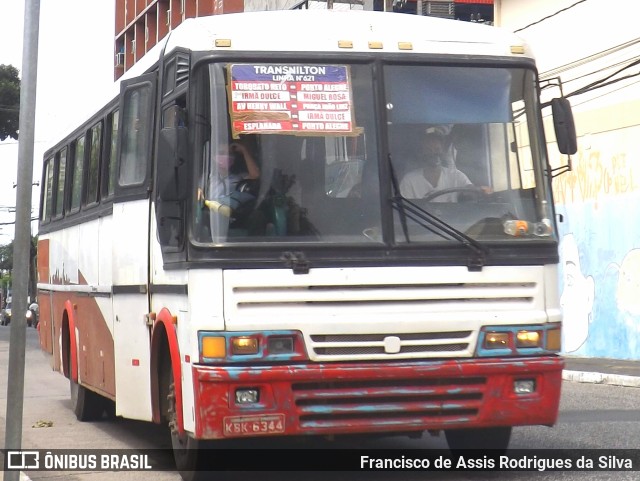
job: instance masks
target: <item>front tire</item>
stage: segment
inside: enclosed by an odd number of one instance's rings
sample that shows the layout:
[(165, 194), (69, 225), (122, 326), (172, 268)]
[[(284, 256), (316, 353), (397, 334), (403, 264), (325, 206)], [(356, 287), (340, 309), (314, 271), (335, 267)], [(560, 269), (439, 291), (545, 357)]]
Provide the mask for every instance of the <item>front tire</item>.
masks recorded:
[(511, 437), (512, 427), (473, 428), (465, 429), (445, 430), (445, 435), (450, 451), (455, 455), (463, 455), (465, 450), (474, 450), (478, 451), (487, 450), (491, 450), (502, 453), (506, 452)]
[(175, 385), (171, 368), (169, 367), (169, 376), (168, 412), (167, 411), (168, 426), (170, 431), (173, 454), (177, 470), (184, 481), (201, 481), (210, 479), (210, 474), (202, 470), (204, 466), (204, 459), (206, 455), (204, 448), (207, 443), (203, 441), (196, 440), (187, 433), (180, 435), (178, 431), (175, 399), (176, 399)]

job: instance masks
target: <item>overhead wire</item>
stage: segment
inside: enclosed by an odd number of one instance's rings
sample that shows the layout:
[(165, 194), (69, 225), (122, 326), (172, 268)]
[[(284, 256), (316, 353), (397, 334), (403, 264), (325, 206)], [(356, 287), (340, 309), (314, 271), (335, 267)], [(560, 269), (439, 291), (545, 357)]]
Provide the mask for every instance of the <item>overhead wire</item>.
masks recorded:
[(521, 28), (514, 31), (514, 33), (516, 33), (538, 24), (555, 16), (572, 8), (573, 8), (578, 5), (587, 1), (588, 0), (579, 0), (579, 1), (571, 5), (543, 18)]
[[(595, 89), (604, 87), (625, 80), (638, 76), (640, 73), (629, 75), (613, 80), (612, 78), (622, 72), (640, 63), (637, 56), (632, 58), (615, 63), (581, 75), (568, 80), (563, 80), (563, 83), (568, 83), (581, 79), (609, 70), (618, 66), (626, 64), (623, 68), (617, 70), (610, 75), (582, 87), (567, 95), (566, 97), (578, 95)], [(540, 79), (547, 79), (556, 77), (561, 73), (586, 64), (623, 50), (634, 46), (640, 43), (640, 38), (636, 38), (626, 42), (555, 68), (546, 72), (540, 73)], [(558, 15), (586, 2), (586, 0), (580, 0), (568, 6), (514, 31), (516, 33), (531, 27)]]
[(600, 95), (595, 96), (581, 102), (573, 103), (572, 104), (573, 107), (575, 107), (586, 104), (587, 103), (603, 97), (611, 93), (616, 92), (637, 84), (640, 83), (640, 79), (620, 87), (607, 92)]
[(565, 84), (579, 80), (584, 78), (589, 77), (598, 73), (604, 72), (611, 69), (625, 64), (629, 62), (635, 61), (635, 59), (628, 59), (611, 65), (577, 76), (570, 79), (563, 79), (563, 84)]
[(540, 76), (543, 78), (548, 77), (554, 77), (563, 72), (580, 66), (607, 56), (633, 46), (640, 44), (640, 38), (636, 38), (626, 42), (588, 56), (565, 64), (545, 72), (541, 72)]
[(640, 72), (639, 72), (612, 80), (611, 79), (615, 76), (628, 69), (632, 67), (640, 64), (640, 59), (638, 59), (629, 64), (622, 68), (603, 78), (582, 87), (564, 96), (568, 97), (582, 94), (595, 89), (604, 87), (618, 82), (624, 80), (636, 77), (640, 75)]

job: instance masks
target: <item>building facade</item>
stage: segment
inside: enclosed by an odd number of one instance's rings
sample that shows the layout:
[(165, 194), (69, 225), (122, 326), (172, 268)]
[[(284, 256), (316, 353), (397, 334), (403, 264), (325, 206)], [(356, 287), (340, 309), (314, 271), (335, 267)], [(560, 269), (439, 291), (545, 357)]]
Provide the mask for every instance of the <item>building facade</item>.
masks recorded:
[[(555, 177), (553, 182), (560, 230), (563, 288), (561, 299), (564, 312), (563, 349), (566, 353), (584, 356), (640, 360), (640, 223), (634, 221), (640, 217), (640, 43), (635, 22), (640, 12), (640, 4), (623, 0), (540, 0), (536, 1), (496, 0), (495, 11), (496, 24), (509, 28), (527, 40), (537, 54), (540, 73), (547, 86), (543, 92), (548, 98), (559, 95), (559, 85), (572, 102), (578, 136), (578, 151), (570, 160), (565, 157), (552, 158), (557, 174), (570, 165), (570, 170)], [(548, 139), (553, 140), (553, 130), (548, 128)]]
[(493, 0), (310, 0), (116, 0), (115, 16), (114, 67), (114, 79), (119, 78), (174, 28), (187, 18), (250, 11), (279, 10), (296, 8), (321, 9), (328, 8), (343, 9), (391, 10), (396, 12), (427, 15), (471, 21), (491, 23), (493, 19)]
[(242, 12), (244, 8), (244, 0), (116, 0), (115, 17), (115, 54), (114, 75), (117, 79), (169, 32), (187, 18), (227, 13)]

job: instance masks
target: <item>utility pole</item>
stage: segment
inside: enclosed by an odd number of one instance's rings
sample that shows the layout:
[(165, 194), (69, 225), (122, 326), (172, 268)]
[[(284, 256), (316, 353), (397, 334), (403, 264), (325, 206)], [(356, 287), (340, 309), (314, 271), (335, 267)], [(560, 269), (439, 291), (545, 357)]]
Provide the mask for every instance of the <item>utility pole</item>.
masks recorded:
[[(20, 102), (19, 137), (16, 200), (16, 216), (13, 261), (13, 312), (11, 324), (7, 390), (5, 449), (16, 450), (21, 449), (24, 399), (24, 380), (25, 362), (27, 294), (28, 290), (31, 236), (30, 235), (35, 119), (40, 0), (25, 0), (21, 89)], [(19, 481), (20, 471), (7, 471), (4, 476), (5, 481)]]

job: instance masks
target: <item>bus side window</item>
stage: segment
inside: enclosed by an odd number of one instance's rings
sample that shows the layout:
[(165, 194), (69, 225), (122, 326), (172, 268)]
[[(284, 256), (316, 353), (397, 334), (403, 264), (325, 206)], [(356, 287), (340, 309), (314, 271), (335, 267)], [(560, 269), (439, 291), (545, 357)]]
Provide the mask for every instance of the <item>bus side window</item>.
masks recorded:
[(101, 189), (103, 198), (111, 198), (114, 193), (116, 177), (116, 162), (118, 133), (119, 111), (116, 110), (107, 116), (104, 142), (106, 143), (103, 175)]
[(100, 157), (102, 142), (102, 122), (99, 122), (92, 127), (90, 131), (89, 159), (87, 169), (87, 184), (86, 205), (91, 205), (97, 203), (99, 199), (99, 179)]
[(73, 169), (70, 170), (71, 178), (70, 186), (71, 190), (70, 213), (77, 212), (80, 208), (82, 194), (84, 171), (85, 136), (83, 135), (76, 139), (73, 158)]
[(126, 107), (123, 117), (121, 160), (119, 176), (119, 184), (125, 186), (140, 184), (144, 181), (147, 169), (148, 156), (147, 143), (150, 126), (146, 120), (146, 113), (150, 110), (151, 96), (151, 89), (142, 87), (127, 92)]
[(55, 206), (53, 212), (53, 217), (56, 218), (62, 217), (64, 213), (64, 203), (67, 160), (67, 147), (64, 147), (58, 155), (57, 170), (56, 174), (57, 178), (56, 186)]
[(44, 171), (45, 169), (44, 181), (45, 179), (44, 191), (42, 195), (42, 203), (41, 222), (47, 222), (51, 219), (53, 191), (52, 193), (53, 185), (54, 158), (52, 157), (46, 160)]
[[(175, 104), (170, 106), (163, 110), (162, 119), (162, 128), (173, 127), (181, 127), (185, 126), (184, 113), (184, 107), (179, 104)], [(185, 102), (181, 99), (177, 99), (181, 102)]]

